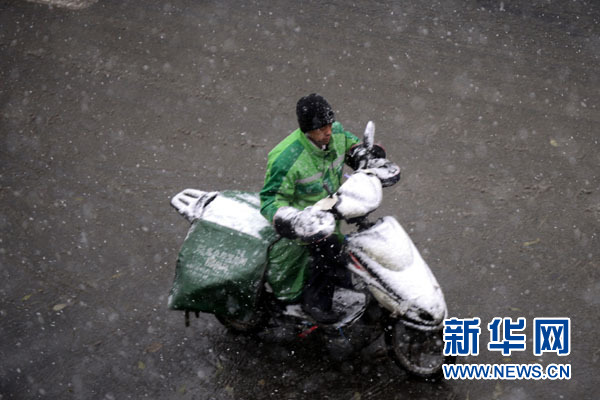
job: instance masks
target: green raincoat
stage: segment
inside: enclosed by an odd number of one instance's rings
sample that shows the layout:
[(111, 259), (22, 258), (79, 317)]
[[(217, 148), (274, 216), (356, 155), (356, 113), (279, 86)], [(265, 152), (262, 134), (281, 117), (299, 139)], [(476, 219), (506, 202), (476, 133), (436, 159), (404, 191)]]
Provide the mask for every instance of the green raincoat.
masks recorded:
[[(318, 149), (299, 128), (281, 142), (269, 153), (264, 186), (260, 192), (261, 212), (271, 223), (276, 212), (282, 206), (290, 206), (301, 210), (315, 203), (328, 195), (325, 185), (332, 191), (337, 191), (342, 181), (342, 172), (348, 149), (360, 142), (358, 138), (349, 132), (345, 131), (339, 122), (335, 122), (332, 127), (332, 136), (327, 150)], [(267, 280), (279, 300), (294, 301), (300, 296), (306, 279), (310, 260), (308, 249), (302, 241), (282, 238), (271, 247)]]

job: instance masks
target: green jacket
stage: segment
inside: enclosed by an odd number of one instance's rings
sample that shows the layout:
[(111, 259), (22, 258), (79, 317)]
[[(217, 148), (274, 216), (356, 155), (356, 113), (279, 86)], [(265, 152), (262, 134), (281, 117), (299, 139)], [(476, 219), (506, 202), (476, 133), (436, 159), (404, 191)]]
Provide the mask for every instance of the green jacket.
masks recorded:
[(332, 136), (327, 150), (322, 150), (312, 143), (299, 128), (281, 142), (269, 153), (264, 186), (260, 193), (261, 205), (261, 212), (271, 223), (276, 210), (283, 206), (291, 206), (301, 210), (315, 203), (328, 195), (324, 183), (334, 192), (341, 186), (343, 165), (348, 151), (351, 147), (359, 142), (358, 138), (349, 132), (345, 131), (339, 122), (335, 122), (332, 127)]
[[(264, 186), (260, 192), (261, 212), (271, 223), (276, 212), (281, 206), (291, 206), (301, 210), (315, 203), (328, 195), (324, 185), (325, 183), (331, 191), (337, 191), (341, 184), (343, 167), (348, 150), (359, 142), (358, 138), (349, 132), (345, 131), (339, 122), (335, 122), (332, 127), (332, 136), (327, 150), (322, 150), (312, 143), (300, 129), (293, 132), (281, 142), (269, 153)], [(267, 280), (277, 298), (286, 301), (294, 301), (301, 295), (307, 276), (310, 259), (307, 247), (301, 241), (282, 238), (271, 247), (269, 254), (269, 269), (267, 275)]]

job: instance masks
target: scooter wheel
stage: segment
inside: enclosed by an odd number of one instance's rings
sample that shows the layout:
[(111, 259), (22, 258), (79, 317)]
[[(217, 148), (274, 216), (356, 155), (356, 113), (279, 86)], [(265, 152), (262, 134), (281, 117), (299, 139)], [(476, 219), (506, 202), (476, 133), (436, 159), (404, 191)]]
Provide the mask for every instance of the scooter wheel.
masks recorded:
[(404, 369), (412, 375), (422, 378), (437, 378), (441, 376), (442, 372), (442, 365), (447, 364), (454, 363), (455, 358), (443, 355), (444, 342), (443, 341), (443, 329), (428, 331), (419, 330), (405, 325), (401, 320), (395, 319), (390, 319), (385, 329), (385, 340), (389, 356), (391, 357), (398, 366)]
[(247, 334), (251, 334), (256, 333), (260, 331), (265, 328), (266, 319), (261, 315), (252, 317), (252, 318), (245, 320), (233, 318), (227, 316), (219, 315), (215, 315), (219, 322), (228, 329), (233, 332), (238, 333)]

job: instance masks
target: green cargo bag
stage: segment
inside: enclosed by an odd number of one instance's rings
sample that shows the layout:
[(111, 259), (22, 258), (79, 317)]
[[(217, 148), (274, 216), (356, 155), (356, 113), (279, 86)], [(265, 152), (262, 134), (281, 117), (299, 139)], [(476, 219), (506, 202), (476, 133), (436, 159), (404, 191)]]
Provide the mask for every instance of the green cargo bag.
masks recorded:
[(259, 211), (259, 202), (256, 194), (236, 191), (222, 192), (207, 206), (201, 218), (194, 221), (185, 240), (178, 257), (174, 282), (170, 293), (168, 305), (171, 309), (211, 313), (237, 319), (248, 319), (255, 309), (267, 267), (269, 247), (276, 241), (277, 235)]

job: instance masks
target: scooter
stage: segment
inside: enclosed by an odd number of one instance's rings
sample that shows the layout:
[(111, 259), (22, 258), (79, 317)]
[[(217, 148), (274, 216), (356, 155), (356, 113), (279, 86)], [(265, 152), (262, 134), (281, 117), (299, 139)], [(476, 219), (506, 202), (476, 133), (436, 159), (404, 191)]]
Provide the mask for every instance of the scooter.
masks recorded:
[[(174, 284), (169, 297), (169, 308), (186, 311), (186, 324), (189, 324), (189, 312), (212, 312), (225, 327), (238, 332), (257, 332), (284, 326), (296, 331), (301, 338), (317, 330), (327, 335), (338, 336), (355, 329), (361, 334), (354, 340), (364, 347), (383, 334), (388, 354), (397, 365), (414, 375), (427, 378), (441, 375), (442, 364), (454, 361), (443, 355), (443, 323), (448, 313), (442, 290), (430, 269), (406, 232), (394, 217), (388, 216), (372, 221), (367, 217), (381, 205), (383, 187), (400, 174), (399, 166), (385, 159), (367, 161), (349, 177), (336, 192), (316, 203), (313, 207), (333, 214), (336, 219), (345, 221), (354, 230), (345, 236), (343, 253), (352, 278), (351, 287), (336, 288), (333, 301), (333, 309), (341, 315), (340, 320), (329, 325), (316, 322), (297, 304), (287, 304), (277, 300), (265, 278), (268, 267), (269, 248), (278, 238), (269, 223), (260, 213), (260, 201), (257, 193), (229, 191), (214, 192), (186, 189), (172, 198), (171, 205), (193, 224), (179, 257)], [(374, 142), (374, 123), (368, 122), (363, 142), (368, 149)], [(219, 296), (226, 299), (214, 305)]]

